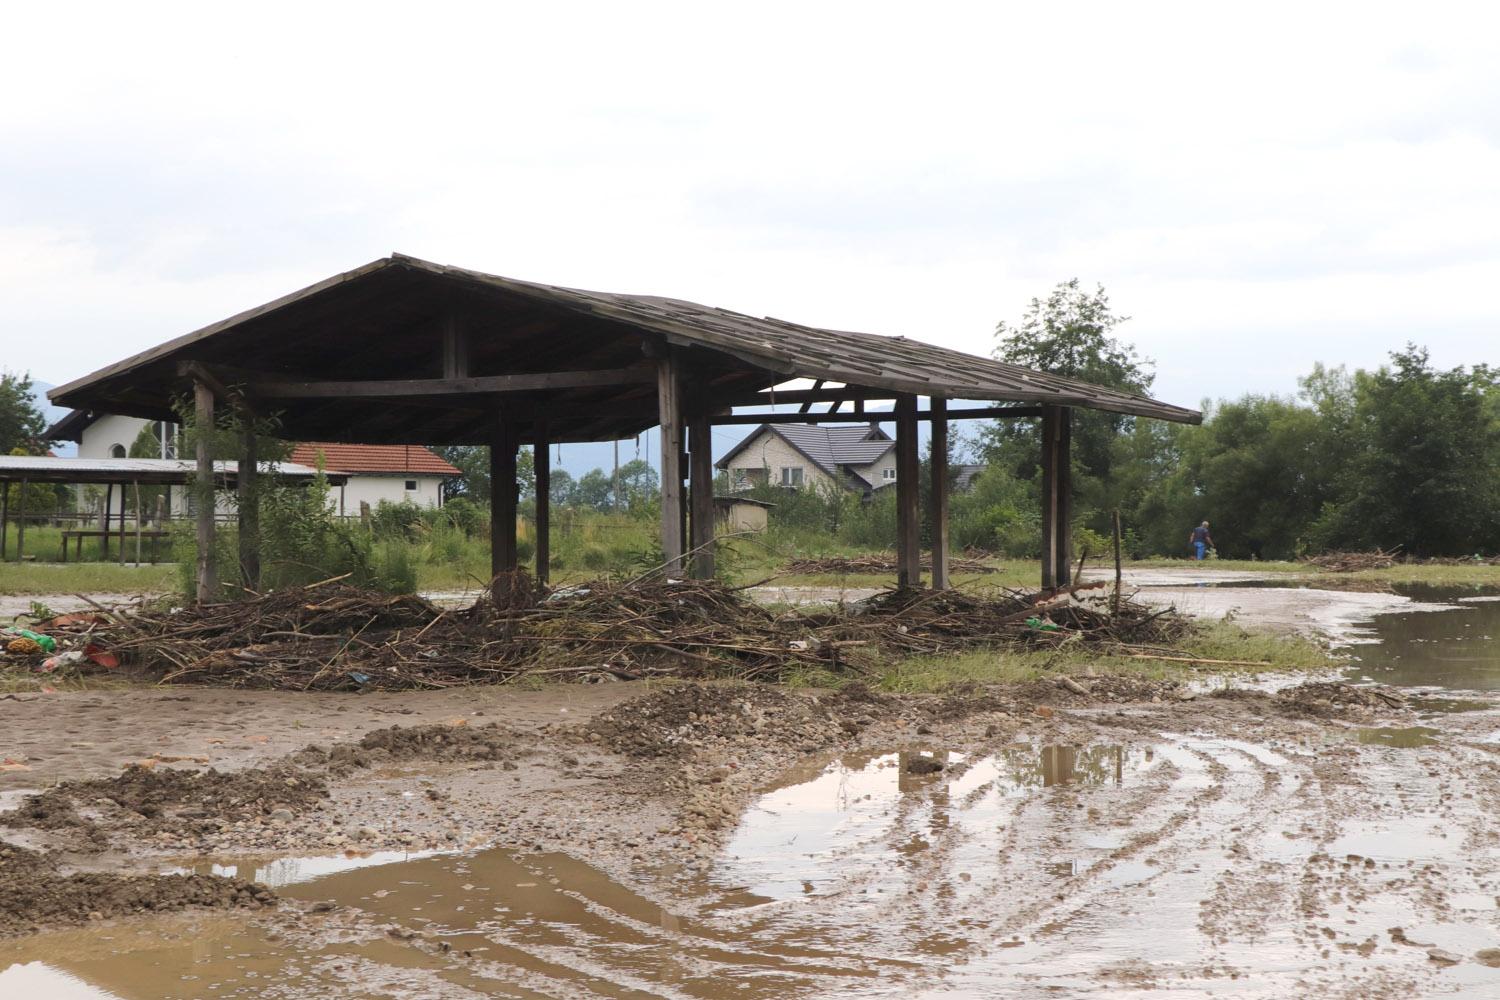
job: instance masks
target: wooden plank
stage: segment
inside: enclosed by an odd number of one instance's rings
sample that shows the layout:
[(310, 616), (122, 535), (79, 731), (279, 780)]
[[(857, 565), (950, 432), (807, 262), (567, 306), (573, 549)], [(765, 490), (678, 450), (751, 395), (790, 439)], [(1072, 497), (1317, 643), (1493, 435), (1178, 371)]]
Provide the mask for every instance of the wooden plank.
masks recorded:
[(815, 401), (813, 397), (821, 390), (824, 384), (824, 380), (818, 378), (815, 382), (804, 402), (800, 405), (800, 412), (804, 414), (808, 412)]
[(134, 501), (136, 511), (135, 524), (135, 564), (137, 568), (141, 565), (142, 549), (142, 519), (141, 498), (139, 482), (133, 483)]
[(9, 514), (9, 490), (12, 483), (8, 480), (0, 480), (0, 561), (5, 561), (7, 557)]
[(896, 401), (897, 526), (898, 534), (897, 545), (898, 587), (921, 587), (921, 567), (919, 501), (919, 467), (917, 433), (917, 401), (915, 395), (902, 395)]
[(238, 555), (245, 586), (254, 591), (259, 591), (261, 570), (260, 561), (260, 529), (258, 483), (258, 437), (252, 416), (246, 412), (241, 412), (241, 419), (239, 455), (237, 461), (236, 485), (238, 500)]
[(677, 359), (669, 352), (665, 357), (657, 359), (658, 381), (658, 416), (661, 434), (660, 458), (661, 462), (661, 534), (664, 568), (667, 575), (681, 577), (683, 569), (683, 502), (681, 457), (683, 449), (681, 382)]
[(215, 396), (208, 384), (200, 380), (194, 380), (195, 420), (197, 430), (195, 488), (198, 498), (196, 517), (196, 598), (199, 603), (208, 603), (216, 597), (217, 583), (214, 561), (215, 524), (215, 506), (214, 473), (210, 448), (215, 424)]
[[(801, 423), (807, 424), (826, 423), (859, 423), (875, 420), (894, 421), (896, 411), (868, 411), (856, 400), (854, 413), (815, 412), (803, 413), (758, 413), (724, 414), (713, 418), (714, 425), (747, 425)], [(1008, 407), (959, 408), (946, 410), (943, 417), (948, 420), (1032, 418), (1043, 416), (1043, 407)], [(918, 410), (916, 417), (920, 420), (932, 420), (933, 410)]]
[(470, 353), (469, 332), (464, 319), (451, 305), (442, 320), (442, 365), (443, 379), (451, 381), (467, 378), (470, 374)]
[(548, 422), (542, 417), (533, 422), (533, 461), (535, 476), (535, 516), (536, 530), (535, 553), (535, 575), (538, 583), (546, 584), (550, 577), (550, 472), (551, 456), (548, 435)]
[(715, 522), (715, 506), (713, 500), (714, 469), (712, 459), (711, 424), (707, 412), (694, 413), (689, 423), (691, 524), (692, 576), (698, 579), (713, 579), (716, 568), (716, 557), (714, 540)]
[(491, 429), (490, 460), (491, 488), (491, 560), (492, 579), (513, 572), (517, 567), (517, 540), (516, 529), (517, 495), (516, 466), (518, 439), (513, 425), (503, 408), (497, 408)]
[(656, 374), (648, 364), (620, 368), (432, 379), (341, 381), (314, 381), (292, 380), (263, 373), (252, 379), (233, 380), (257, 398), (282, 400), (297, 399), (374, 399), (429, 396), (480, 395), (515, 392), (528, 392), (557, 389), (642, 384), (654, 380)]
[(949, 566), (948, 427), (946, 416), (946, 400), (935, 396), (931, 401), (931, 504), (929, 512), (929, 534), (931, 541), (932, 587), (938, 591), (950, 587)]
[[(106, 493), (101, 511), (101, 528), (103, 532), (101, 540), (101, 560), (108, 560), (111, 534), (110, 525), (112, 518), (112, 505), (114, 484), (111, 482), (106, 484)], [(21, 523), (24, 526), (24, 516), (25, 508), (23, 487), (21, 512), (23, 516)], [(123, 489), (123, 482), (120, 487)]]

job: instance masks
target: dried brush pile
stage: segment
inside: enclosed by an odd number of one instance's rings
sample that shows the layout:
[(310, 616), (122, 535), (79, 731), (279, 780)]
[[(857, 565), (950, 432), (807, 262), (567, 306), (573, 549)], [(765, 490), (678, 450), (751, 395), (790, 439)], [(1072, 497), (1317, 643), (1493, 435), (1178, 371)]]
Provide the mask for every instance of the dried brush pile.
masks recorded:
[[(794, 560), (785, 565), (784, 571), (789, 574), (828, 575), (877, 574), (887, 575), (896, 573), (898, 568), (895, 559), (883, 556), (862, 556), (854, 557), (832, 556), (820, 558), (803, 558)], [(984, 574), (999, 572), (999, 567), (970, 556), (949, 558), (949, 573)], [(924, 571), (931, 572), (931, 561), (924, 561), (921, 566)]]
[(623, 583), (599, 582), (547, 592), (520, 573), (497, 588), (499, 599), (487, 598), (464, 610), (444, 610), (416, 596), (392, 597), (336, 584), (286, 590), (243, 602), (187, 607), (165, 614), (133, 609), (106, 630), (111, 648), (170, 683), (207, 683), (240, 687), (317, 690), (435, 688), (527, 678), (592, 680), (655, 677), (731, 677), (773, 680), (800, 666), (863, 674), (892, 657), (1001, 644), (1030, 646), (1082, 642), (1095, 646), (1168, 641), (1188, 628), (1178, 616), (1125, 602), (1115, 616), (1064, 595), (1040, 603), (1025, 595), (978, 596), (955, 591), (896, 591), (851, 609), (774, 612), (715, 582), (646, 579)]
[(1300, 562), (1325, 572), (1340, 573), (1389, 568), (1396, 564), (1396, 550), (1389, 551), (1377, 550), (1370, 552), (1332, 552), (1303, 558)]

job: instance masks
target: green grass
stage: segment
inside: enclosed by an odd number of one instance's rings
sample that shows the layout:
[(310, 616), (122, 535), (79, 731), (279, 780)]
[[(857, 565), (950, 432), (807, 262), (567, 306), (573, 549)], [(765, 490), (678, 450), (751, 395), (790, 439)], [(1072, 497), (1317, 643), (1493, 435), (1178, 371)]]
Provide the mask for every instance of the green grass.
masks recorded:
[[(1334, 668), (1343, 662), (1315, 642), (1301, 638), (1247, 630), (1231, 623), (1217, 622), (1198, 625), (1193, 635), (1178, 645), (1172, 655), (1207, 659), (1251, 661), (1265, 666), (1192, 665), (1166, 660), (1141, 659), (1070, 649), (1026, 651), (1000, 649), (972, 651), (953, 655), (916, 657), (892, 664), (881, 674), (876, 686), (888, 691), (911, 693), (936, 692), (960, 683), (998, 684), (1022, 682), (1042, 677), (1079, 673), (1126, 673), (1158, 679), (1177, 679), (1215, 675), (1230, 678), (1271, 671), (1319, 671)], [(797, 683), (810, 683), (812, 678), (798, 678)], [(838, 678), (818, 677), (825, 684)]]
[(176, 588), (176, 565), (169, 563), (136, 567), (132, 565), (121, 566), (116, 563), (27, 563), (0, 562), (0, 594), (21, 595), (33, 594), (84, 593), (130, 594), (170, 591)]
[(1384, 569), (1366, 570), (1343, 574), (1328, 574), (1317, 577), (1316, 583), (1336, 586), (1339, 580), (1377, 581), (1397, 585), (1457, 586), (1470, 586), (1478, 588), (1500, 588), (1500, 565), (1470, 564), (1451, 565), (1429, 564), (1399, 564)]

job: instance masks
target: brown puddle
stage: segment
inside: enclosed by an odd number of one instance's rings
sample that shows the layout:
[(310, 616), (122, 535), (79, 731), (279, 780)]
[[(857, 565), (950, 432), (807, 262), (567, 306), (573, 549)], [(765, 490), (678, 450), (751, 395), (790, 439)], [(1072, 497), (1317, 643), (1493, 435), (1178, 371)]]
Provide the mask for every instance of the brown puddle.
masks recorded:
[(804, 942), (768, 940), (752, 932), (726, 934), (679, 917), (564, 854), (525, 855), (494, 849), (467, 856), (378, 856), (206, 862), (199, 870), (255, 874), (276, 885), (283, 899), (336, 903), (335, 910), (305, 916), (304, 925), (285, 934), (279, 925), (288, 917), (253, 919), (216, 915), (182, 915), (120, 922), (87, 929), (48, 932), (0, 947), (0, 997), (138, 998), (378, 996), (447, 997), (770, 997), (837, 992), (839, 983), (875, 977), (883, 963), (848, 958)]
[(1005, 801), (1056, 786), (1120, 786), (1126, 775), (1153, 761), (1153, 751), (1112, 746), (1016, 746), (970, 761), (961, 754), (938, 750), (907, 750), (839, 757), (792, 770), (746, 812), (725, 851), (716, 879), (739, 891), (727, 901), (739, 906), (814, 895), (856, 880), (866, 892), (885, 893), (911, 857), (928, 849), (931, 841), (956, 823), (993, 827), (1001, 821)]

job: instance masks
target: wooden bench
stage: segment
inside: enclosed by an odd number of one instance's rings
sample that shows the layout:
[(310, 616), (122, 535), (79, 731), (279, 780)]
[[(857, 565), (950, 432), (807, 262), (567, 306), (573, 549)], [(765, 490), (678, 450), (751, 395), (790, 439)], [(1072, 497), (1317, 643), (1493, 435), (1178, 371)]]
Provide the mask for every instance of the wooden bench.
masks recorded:
[[(62, 541), (61, 562), (68, 561), (68, 542), (75, 539), (75, 559), (80, 559), (83, 538), (119, 539), (123, 549), (128, 548), (129, 544), (138, 534), (131, 529), (124, 532), (99, 529), (67, 529), (60, 532)], [(143, 540), (150, 539), (150, 562), (154, 565), (157, 561), (157, 542), (168, 535), (167, 531), (160, 529), (142, 529), (138, 536)]]

